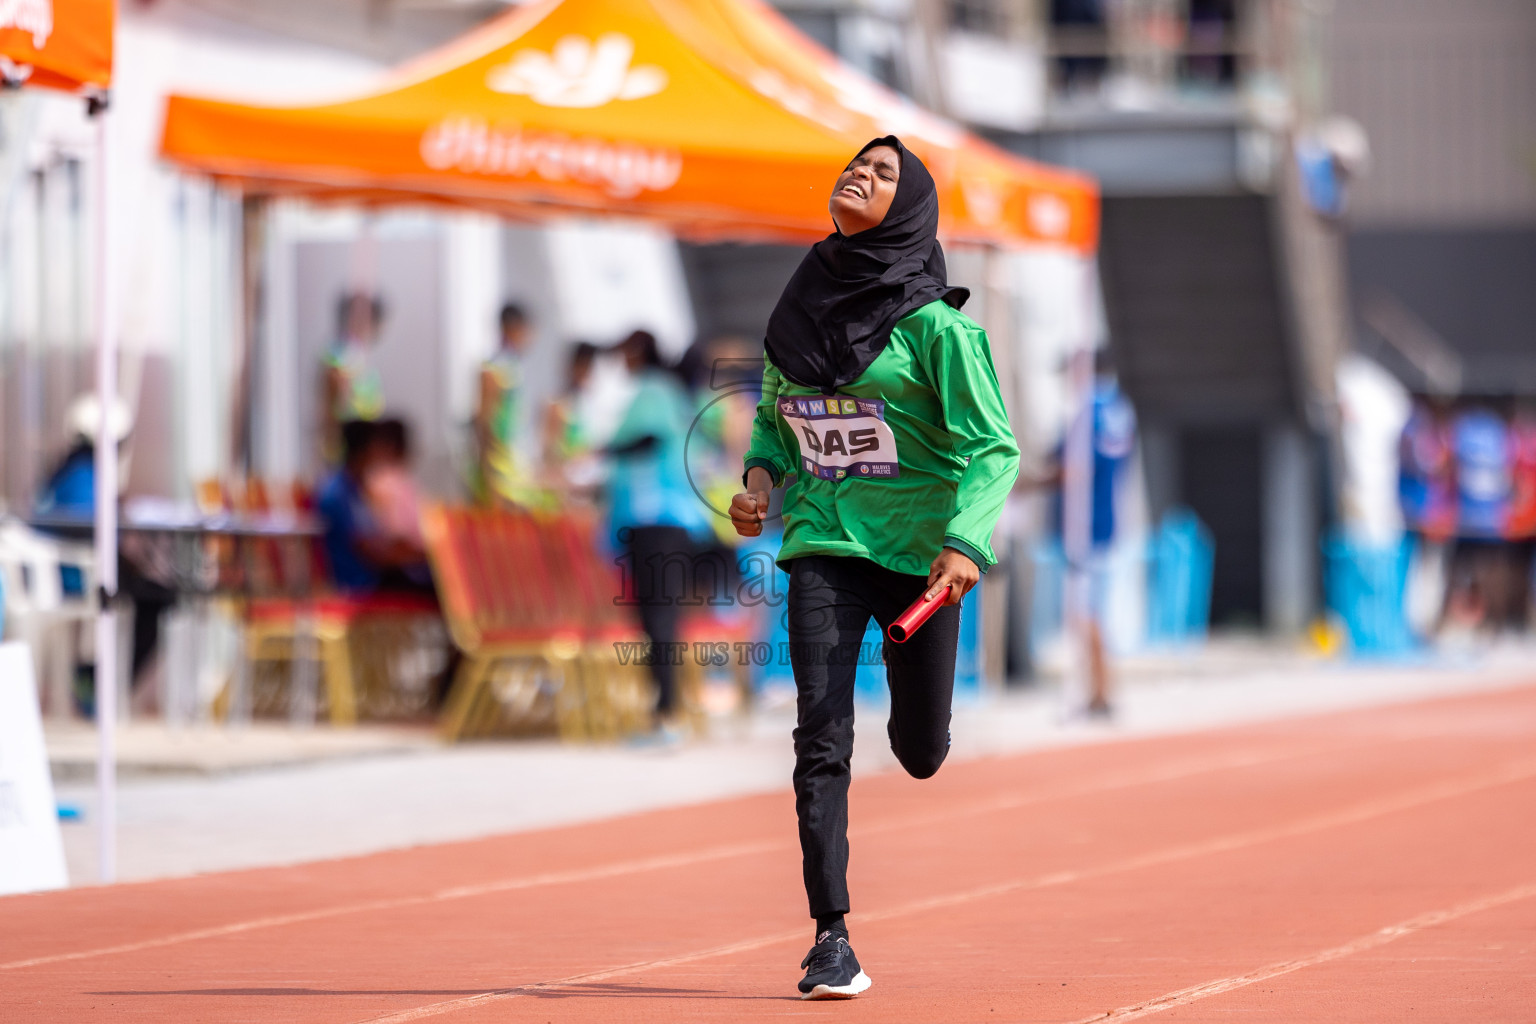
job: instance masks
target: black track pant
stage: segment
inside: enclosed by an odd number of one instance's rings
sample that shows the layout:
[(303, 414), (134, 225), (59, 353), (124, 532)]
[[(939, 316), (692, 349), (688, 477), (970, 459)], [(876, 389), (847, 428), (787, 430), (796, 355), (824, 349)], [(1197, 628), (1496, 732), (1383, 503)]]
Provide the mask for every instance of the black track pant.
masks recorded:
[(687, 531), (680, 526), (635, 526), (628, 535), (628, 551), (635, 576), (635, 596), (642, 628), (654, 647), (650, 667), (657, 689), (657, 715), (667, 716), (673, 712), (676, 702), (676, 666), (668, 652), (678, 641), (683, 604), (689, 601), (696, 547)]
[[(854, 734), (854, 685), (861, 645), (871, 615), (883, 630), (924, 591), (927, 577), (896, 573), (863, 558), (808, 556), (791, 560), (787, 621), (791, 660), (798, 693), (798, 724), (793, 736), (797, 763), (793, 775), (805, 884), (812, 918), (850, 911), (846, 874), (849, 852), (847, 799)], [(935, 775), (947, 755), (960, 607), (944, 606), (904, 644), (884, 643), (891, 702), (888, 733), (892, 750), (907, 772), (918, 779)]]

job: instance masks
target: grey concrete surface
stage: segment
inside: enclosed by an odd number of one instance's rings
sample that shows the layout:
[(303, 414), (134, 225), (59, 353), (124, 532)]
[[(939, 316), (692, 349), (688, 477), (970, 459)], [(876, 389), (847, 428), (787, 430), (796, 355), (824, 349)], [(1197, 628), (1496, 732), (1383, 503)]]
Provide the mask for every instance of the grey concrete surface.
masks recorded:
[[(672, 749), (564, 745), (548, 741), (440, 746), (425, 732), (333, 741), (319, 733), (290, 738), (293, 756), (283, 763), (283, 734), (262, 737), (266, 760), (229, 757), (222, 770), (206, 765), (186, 775), (129, 775), (120, 786), (119, 879), (127, 881), (322, 859), (559, 825), (758, 792), (790, 793), (792, 707), (781, 700), (745, 720), (719, 721), (710, 737)], [(1184, 654), (1145, 656), (1124, 661), (1114, 720), (1100, 723), (1064, 715), (1061, 691), (1050, 685), (1006, 692), (955, 709), (953, 758), (976, 758), (1069, 744), (1092, 743), (1536, 683), (1536, 660), (1530, 647), (1509, 647), (1450, 660), (1373, 664), (1323, 662), (1271, 647), (1227, 643)], [(96, 877), (95, 789), (83, 780), (58, 785), (60, 801), (81, 808), (82, 818), (63, 827), (72, 883), (89, 885)], [(854, 772), (867, 773), (896, 768), (885, 743), (883, 708), (861, 708)]]
[[(257, 722), (235, 729), (211, 724), (171, 727), (157, 721), (132, 721), (120, 724), (116, 736), (118, 775), (125, 779), (193, 775), (214, 775), (365, 756), (406, 753), (439, 746), (428, 727), (373, 725), (352, 729), (309, 728), (296, 730), (285, 723)], [(97, 731), (90, 722), (81, 720), (62, 721), (45, 721), (45, 733), (52, 777), (56, 783), (89, 782), (95, 778), (98, 743)]]

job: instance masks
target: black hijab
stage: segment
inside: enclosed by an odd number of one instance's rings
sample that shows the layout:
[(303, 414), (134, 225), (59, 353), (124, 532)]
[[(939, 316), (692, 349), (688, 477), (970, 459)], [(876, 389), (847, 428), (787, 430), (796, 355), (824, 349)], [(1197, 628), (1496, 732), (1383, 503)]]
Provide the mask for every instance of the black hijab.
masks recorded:
[(957, 309), (970, 297), (968, 289), (948, 287), (944, 255), (936, 237), (939, 213), (936, 187), (924, 164), (893, 135), (871, 140), (859, 154), (879, 145), (895, 148), (900, 161), (900, 175), (890, 209), (881, 224), (851, 236), (836, 231), (812, 247), (790, 279), (768, 321), (765, 344), (771, 362), (791, 381), (829, 394), (860, 376), (885, 348), (894, 325), (907, 314), (941, 297)]

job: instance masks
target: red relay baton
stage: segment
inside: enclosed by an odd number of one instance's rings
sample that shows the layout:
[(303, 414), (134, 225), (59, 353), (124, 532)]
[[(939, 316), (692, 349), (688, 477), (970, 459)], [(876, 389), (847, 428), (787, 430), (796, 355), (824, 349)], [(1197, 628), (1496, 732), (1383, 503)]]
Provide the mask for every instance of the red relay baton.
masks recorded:
[(914, 602), (899, 616), (894, 620), (888, 630), (888, 635), (893, 642), (902, 643), (909, 639), (946, 601), (950, 591), (950, 585), (947, 585), (931, 598), (920, 598)]

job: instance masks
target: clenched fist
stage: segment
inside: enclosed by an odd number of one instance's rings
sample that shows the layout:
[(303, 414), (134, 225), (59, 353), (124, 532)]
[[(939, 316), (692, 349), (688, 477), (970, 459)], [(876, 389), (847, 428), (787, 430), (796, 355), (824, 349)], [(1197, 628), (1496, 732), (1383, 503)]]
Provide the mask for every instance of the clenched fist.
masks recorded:
[(746, 482), (748, 490), (734, 495), (728, 513), (739, 536), (755, 537), (761, 535), (763, 522), (766, 518), (769, 505), (769, 492), (772, 486), (771, 476), (761, 466), (753, 466), (747, 473)]

